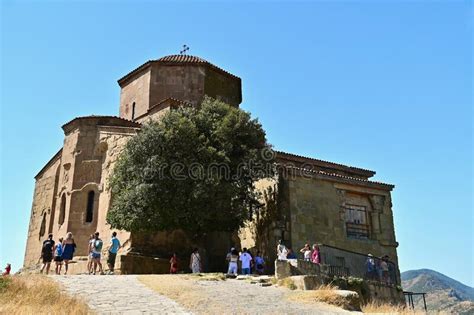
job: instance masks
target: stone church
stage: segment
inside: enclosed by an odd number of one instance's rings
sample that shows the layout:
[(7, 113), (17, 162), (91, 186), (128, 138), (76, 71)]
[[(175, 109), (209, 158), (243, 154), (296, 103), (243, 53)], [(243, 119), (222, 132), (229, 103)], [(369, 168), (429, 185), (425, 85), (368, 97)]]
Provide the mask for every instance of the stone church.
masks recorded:
[[(167, 112), (185, 104), (199, 104), (206, 95), (238, 107), (242, 100), (241, 79), (201, 58), (188, 55), (172, 55), (148, 61), (119, 79), (120, 93), (119, 116), (96, 116), (76, 117), (62, 126), (64, 137), (64, 144), (35, 176), (35, 187), (24, 262), (24, 268), (32, 269), (36, 268), (43, 240), (52, 232), (55, 240), (69, 232), (73, 233), (77, 246), (75, 264), (70, 265), (73, 273), (84, 272), (89, 234), (99, 231), (105, 245), (109, 242), (112, 230), (105, 220), (111, 198), (108, 188), (108, 179), (117, 158), (128, 140), (139, 132), (142, 125), (148, 121), (158, 119)], [(298, 249), (306, 243), (317, 243), (352, 252), (379, 256), (386, 255), (397, 265), (397, 242), (395, 236), (391, 197), (392, 185), (369, 180), (375, 175), (373, 171), (275, 150), (276, 162), (285, 169), (275, 178), (261, 181), (256, 185), (262, 192), (262, 206), (254, 212), (254, 219), (239, 231), (231, 235), (216, 233), (207, 237), (206, 270), (223, 270), (225, 256), (231, 246), (244, 247), (261, 250), (267, 261), (275, 260), (275, 246), (280, 238), (287, 246)], [(118, 230), (118, 236), (124, 246), (118, 253), (117, 268), (123, 273), (152, 273), (167, 272), (169, 256), (175, 251), (185, 262), (195, 244), (180, 231), (164, 232), (143, 235)]]

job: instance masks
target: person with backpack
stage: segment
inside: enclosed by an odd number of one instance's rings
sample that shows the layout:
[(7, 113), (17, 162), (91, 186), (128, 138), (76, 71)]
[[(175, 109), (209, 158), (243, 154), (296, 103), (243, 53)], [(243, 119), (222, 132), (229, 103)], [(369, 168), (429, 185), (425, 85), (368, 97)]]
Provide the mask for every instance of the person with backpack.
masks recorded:
[(65, 273), (63, 274), (67, 274), (68, 270), (68, 266), (69, 262), (73, 259), (74, 251), (75, 253), (76, 245), (73, 236), (74, 235), (70, 232), (69, 231), (66, 235), (66, 239), (63, 241), (62, 246), (63, 253), (62, 254), (62, 258), (65, 264)]
[(99, 232), (94, 233), (94, 240), (92, 246), (92, 256), (94, 267), (93, 274), (95, 275), (96, 274), (97, 264), (99, 267), (99, 273), (103, 275), (103, 268), (101, 262), (101, 253), (103, 245), (103, 241), (99, 238)]
[(50, 274), (49, 273), (51, 262), (53, 258), (53, 252), (55, 243), (53, 239), (53, 234), (50, 233), (48, 236), (48, 240), (47, 238), (43, 243), (42, 248), (40, 260), (41, 258), (43, 262), (42, 268), (40, 269), (40, 273), (44, 273), (43, 272), (46, 267), (46, 274)]
[(62, 259), (63, 250), (62, 246), (63, 238), (60, 238), (58, 243), (55, 245), (54, 250), (54, 260), (56, 265), (55, 267), (55, 271), (58, 276), (61, 273), (63, 258)]

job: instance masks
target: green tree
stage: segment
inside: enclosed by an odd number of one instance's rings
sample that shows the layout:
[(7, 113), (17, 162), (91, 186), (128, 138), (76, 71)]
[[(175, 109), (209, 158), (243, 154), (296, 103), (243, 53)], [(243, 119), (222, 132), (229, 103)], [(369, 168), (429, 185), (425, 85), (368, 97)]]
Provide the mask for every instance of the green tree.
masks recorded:
[(130, 231), (161, 231), (181, 229), (193, 235), (201, 235), (215, 231), (234, 231), (243, 225), (257, 198), (255, 182), (260, 179), (273, 176), (275, 171), (273, 153), (265, 137), (265, 133), (257, 119), (252, 119), (249, 113), (207, 97), (199, 107), (183, 107), (170, 111), (159, 121), (145, 124), (137, 136), (133, 137), (127, 144), (116, 164), (110, 180), (110, 187), (113, 201), (107, 216), (107, 220), (113, 228), (124, 229)]

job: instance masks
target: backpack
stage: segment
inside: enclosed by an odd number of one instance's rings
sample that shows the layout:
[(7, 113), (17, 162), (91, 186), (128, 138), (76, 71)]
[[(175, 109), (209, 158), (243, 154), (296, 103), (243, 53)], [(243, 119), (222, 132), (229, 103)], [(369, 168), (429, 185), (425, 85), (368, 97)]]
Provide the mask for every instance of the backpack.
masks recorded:
[(52, 250), (54, 246), (54, 241), (47, 239), (49, 240), (47, 240), (43, 242), (42, 253), (52, 253)]
[(102, 240), (100, 239), (98, 239), (94, 241), (94, 248), (96, 252), (101, 252), (103, 244)]

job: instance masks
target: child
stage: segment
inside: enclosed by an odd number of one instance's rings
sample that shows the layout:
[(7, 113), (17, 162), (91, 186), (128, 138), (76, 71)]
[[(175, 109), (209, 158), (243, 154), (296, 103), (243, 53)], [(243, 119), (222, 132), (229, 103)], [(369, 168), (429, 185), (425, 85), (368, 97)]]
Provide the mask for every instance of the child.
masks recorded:
[(257, 251), (257, 254), (255, 258), (256, 272), (260, 275), (262, 275), (264, 272), (264, 266), (265, 262), (262, 256), (261, 255), (260, 251)]
[(63, 245), (62, 247), (63, 238), (60, 238), (58, 243), (55, 245), (54, 250), (54, 260), (56, 265), (55, 270), (57, 275), (59, 275), (61, 271), (62, 267), (62, 263), (63, 259), (62, 257), (63, 251)]

